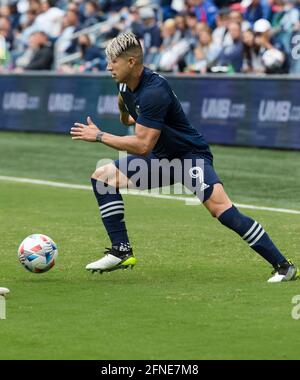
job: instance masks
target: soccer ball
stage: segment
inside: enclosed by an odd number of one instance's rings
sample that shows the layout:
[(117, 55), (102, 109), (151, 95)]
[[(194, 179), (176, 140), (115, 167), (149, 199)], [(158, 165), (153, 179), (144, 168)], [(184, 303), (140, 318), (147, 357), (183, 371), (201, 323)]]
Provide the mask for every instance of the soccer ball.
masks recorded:
[(20, 245), (18, 251), (18, 257), (20, 262), (25, 268), (31, 272), (36, 273), (42, 273), (46, 272), (52, 268), (55, 264), (56, 259), (58, 255), (57, 247), (53, 240), (49, 237), (45, 235), (41, 234), (34, 234), (25, 238)]

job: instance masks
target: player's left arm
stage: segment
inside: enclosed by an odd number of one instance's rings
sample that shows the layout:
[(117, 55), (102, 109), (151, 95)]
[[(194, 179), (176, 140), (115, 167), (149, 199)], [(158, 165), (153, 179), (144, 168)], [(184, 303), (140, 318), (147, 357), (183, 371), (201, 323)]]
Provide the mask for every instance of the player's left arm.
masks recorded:
[(118, 96), (118, 105), (120, 113), (120, 120), (123, 125), (130, 126), (135, 124), (135, 120), (133, 118), (129, 113), (129, 112), (126, 107), (123, 99), (120, 93)]
[(97, 141), (97, 135), (101, 134), (101, 142), (117, 150), (126, 151), (131, 154), (146, 156), (150, 153), (156, 144), (161, 132), (165, 125), (165, 120), (171, 101), (170, 92), (163, 86), (157, 86), (146, 91), (140, 100), (139, 109), (139, 114), (136, 121), (135, 131), (135, 135), (131, 136), (118, 136), (111, 134), (101, 132), (99, 128), (93, 123), (89, 116), (87, 120), (87, 125), (76, 123), (71, 130), (72, 139), (76, 140), (91, 141)]
[(117, 136), (109, 133), (103, 132), (94, 124), (89, 116), (87, 119), (87, 125), (79, 123), (75, 123), (73, 128), (71, 130), (72, 140), (79, 140), (91, 142), (97, 141), (96, 137), (100, 132), (103, 133), (101, 137), (101, 142), (110, 147), (122, 151), (126, 151), (129, 153), (144, 156), (148, 155), (154, 147), (160, 135), (161, 131), (157, 129), (146, 127), (136, 122), (135, 135), (129, 136)]

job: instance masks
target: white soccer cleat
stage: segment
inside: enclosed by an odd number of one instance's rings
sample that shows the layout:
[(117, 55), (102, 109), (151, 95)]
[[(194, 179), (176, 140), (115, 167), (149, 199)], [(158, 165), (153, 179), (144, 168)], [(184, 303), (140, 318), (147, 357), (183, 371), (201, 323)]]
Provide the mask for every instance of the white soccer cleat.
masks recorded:
[(0, 287), (0, 296), (4, 296), (10, 292), (10, 290), (8, 288)]
[(118, 251), (113, 248), (111, 249), (107, 249), (105, 256), (99, 260), (91, 263), (86, 266), (86, 269), (92, 272), (92, 273), (96, 272), (100, 272), (100, 273), (113, 271), (119, 269), (133, 268), (136, 263), (136, 259), (133, 255), (132, 250), (126, 253)]
[(268, 283), (276, 283), (281, 282), (283, 281), (285, 276), (284, 275), (280, 275), (277, 271), (272, 277), (268, 279)]
[(285, 263), (284, 263), (276, 268), (272, 273), (273, 275), (268, 281), (268, 283), (277, 283), (281, 282), (292, 281), (297, 279), (300, 278), (300, 272), (298, 268), (291, 262), (290, 261)]
[(107, 254), (107, 255), (99, 260), (98, 260), (87, 265), (86, 268), (88, 270), (106, 270), (111, 268), (119, 264), (122, 260), (113, 255), (109, 254)]

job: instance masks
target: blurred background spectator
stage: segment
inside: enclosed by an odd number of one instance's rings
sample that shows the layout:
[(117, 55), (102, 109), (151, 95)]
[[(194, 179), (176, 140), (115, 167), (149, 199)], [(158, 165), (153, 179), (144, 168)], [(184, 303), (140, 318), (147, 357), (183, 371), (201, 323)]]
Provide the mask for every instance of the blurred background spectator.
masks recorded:
[(92, 44), (90, 37), (86, 34), (78, 36), (77, 47), (79, 54), (77, 59), (73, 61), (69, 64), (61, 65), (58, 69), (63, 72), (83, 72), (98, 71), (102, 71), (106, 69), (106, 60), (104, 54), (96, 45)]
[(27, 70), (49, 70), (52, 68), (53, 60), (53, 47), (47, 35), (43, 32), (33, 32), (30, 36), (28, 46), (23, 55), (19, 57), (16, 61), (16, 67), (18, 71)]
[[(1, 46), (5, 46), (5, 60), (0, 60), (0, 69), (6, 71), (28, 69), (24, 63), (35, 53), (41, 56), (52, 55), (51, 63), (41, 65), (53, 70), (101, 71), (106, 69), (105, 48), (109, 40), (124, 31), (131, 31), (137, 35), (143, 46), (145, 54), (145, 64), (156, 70), (166, 72), (195, 72), (199, 73), (214, 72), (275, 73), (287, 73), (300, 74), (300, 0), (244, 0), (240, 1), (226, 0), (19, 0), (0, 0), (0, 30)], [(45, 39), (37, 45), (34, 41), (38, 32), (45, 33), (36, 38)]]
[(258, 54), (261, 60), (262, 65), (264, 69), (262, 70), (266, 73), (288, 73), (288, 61), (286, 58), (282, 44), (277, 40), (272, 37), (272, 28), (270, 22), (264, 19), (258, 19), (254, 24), (253, 28), (255, 35), (255, 43), (258, 47)]
[(193, 72), (201, 73), (203, 74), (208, 72), (215, 63), (220, 53), (221, 47), (213, 41), (211, 29), (207, 26), (202, 29), (204, 30), (199, 31), (198, 38), (198, 42), (196, 46), (193, 51), (193, 54), (190, 55), (186, 71)]
[[(241, 24), (237, 22), (230, 22), (228, 26), (228, 31), (231, 38), (232, 43), (222, 47), (221, 51), (217, 59), (217, 67), (213, 68), (213, 72), (241, 72), (243, 63), (243, 46), (242, 37)], [(219, 67), (223, 68), (220, 71)]]

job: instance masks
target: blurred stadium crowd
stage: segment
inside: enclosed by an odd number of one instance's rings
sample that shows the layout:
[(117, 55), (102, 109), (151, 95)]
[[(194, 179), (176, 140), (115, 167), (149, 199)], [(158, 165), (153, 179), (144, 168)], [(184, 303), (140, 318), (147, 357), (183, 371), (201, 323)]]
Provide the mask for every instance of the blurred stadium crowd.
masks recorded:
[(0, 0), (0, 72), (21, 72), (25, 70), (55, 70), (59, 72), (81, 72), (102, 71), (106, 69), (105, 48), (108, 41), (122, 31), (132, 31), (139, 37), (143, 45), (145, 54), (145, 64), (156, 71), (167, 72), (198, 73), (216, 72), (227, 73), (300, 73), (300, 0), (243, 0), (239, 2), (227, 0), (62, 0)]

